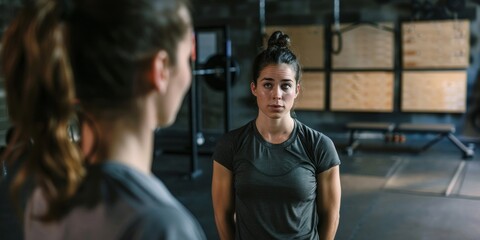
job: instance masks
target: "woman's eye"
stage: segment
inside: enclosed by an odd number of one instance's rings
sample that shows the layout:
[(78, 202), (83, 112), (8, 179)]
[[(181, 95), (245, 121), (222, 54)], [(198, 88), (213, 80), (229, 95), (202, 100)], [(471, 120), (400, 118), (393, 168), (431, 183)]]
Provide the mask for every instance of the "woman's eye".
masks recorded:
[(271, 88), (272, 86), (273, 85), (269, 83), (265, 83), (263, 86), (266, 88)]
[(283, 86), (282, 84), (282, 89), (283, 89), (287, 90), (291, 88), (291, 85), (289, 84), (284, 84)]

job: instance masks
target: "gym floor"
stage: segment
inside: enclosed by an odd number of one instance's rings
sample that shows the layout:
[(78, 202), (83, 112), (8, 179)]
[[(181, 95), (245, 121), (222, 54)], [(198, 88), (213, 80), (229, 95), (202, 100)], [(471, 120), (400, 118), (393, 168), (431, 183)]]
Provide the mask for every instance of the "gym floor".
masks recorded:
[[(480, 234), (480, 175), (480, 153), (478, 149), (475, 158), (464, 161), (461, 152), (445, 139), (428, 150), (419, 154), (411, 150), (423, 142), (407, 142), (403, 144), (389, 144), (378, 141), (365, 142), (351, 158), (341, 152), (345, 144), (340, 141), (336, 141), (342, 162), (341, 169), (342, 195), (341, 218), (336, 240), (382, 240), (429, 239), (441, 240), (460, 239), (464, 240), (477, 239)], [(189, 168), (189, 155), (165, 154), (154, 162), (154, 171), (164, 182), (171, 191), (197, 218), (203, 227), (209, 239), (218, 239), (214, 222), (210, 191), (212, 164), (210, 156), (200, 155), (199, 165), (203, 173), (193, 181), (185, 178)]]
[[(337, 145), (342, 162), (341, 168), (342, 200), (340, 223), (336, 240), (380, 240), (429, 239), (441, 240), (460, 239), (464, 240), (477, 239), (480, 234), (479, 222), (480, 224), (480, 153), (478, 149), (474, 158), (464, 161), (461, 157), (461, 152), (445, 139), (425, 152), (418, 154), (411, 151), (411, 147), (422, 144), (418, 142), (409, 142), (402, 144), (390, 144), (375, 140), (364, 142), (351, 158), (343, 153), (344, 141), (332, 139)], [(189, 154), (173, 154), (163, 153), (154, 161), (153, 171), (167, 186), (171, 191), (193, 214), (199, 221), (210, 240), (218, 239), (214, 222), (210, 191), (212, 168), (212, 161), (209, 154), (200, 155), (199, 164), (202, 174), (193, 181), (187, 178), (190, 166)], [(13, 231), (16, 227), (14, 217), (5, 213), (6, 203), (0, 204), (1, 215), (0, 240), (19, 239), (18, 234)]]

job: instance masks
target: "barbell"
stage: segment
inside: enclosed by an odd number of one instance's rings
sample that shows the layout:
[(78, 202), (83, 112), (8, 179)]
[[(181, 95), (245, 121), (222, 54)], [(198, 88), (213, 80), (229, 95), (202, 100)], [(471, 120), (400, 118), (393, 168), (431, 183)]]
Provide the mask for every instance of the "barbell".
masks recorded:
[[(203, 69), (197, 69), (193, 71), (193, 76), (203, 76), (208, 86), (215, 90), (220, 91), (225, 90), (226, 86), (226, 79), (225, 70), (227, 58), (224, 54), (217, 54), (210, 57), (206, 62)], [(234, 85), (236, 82), (240, 73), (240, 67), (238, 63), (234, 58), (230, 58), (230, 66), (227, 71), (230, 73), (231, 85)]]

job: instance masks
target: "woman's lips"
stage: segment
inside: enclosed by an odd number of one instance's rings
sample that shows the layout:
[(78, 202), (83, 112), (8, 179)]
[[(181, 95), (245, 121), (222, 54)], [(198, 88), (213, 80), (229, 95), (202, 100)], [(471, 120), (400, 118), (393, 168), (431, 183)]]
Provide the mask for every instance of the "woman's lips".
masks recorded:
[(270, 104), (272, 105), (268, 105), (269, 107), (275, 110), (280, 110), (284, 108), (284, 106), (275, 104)]

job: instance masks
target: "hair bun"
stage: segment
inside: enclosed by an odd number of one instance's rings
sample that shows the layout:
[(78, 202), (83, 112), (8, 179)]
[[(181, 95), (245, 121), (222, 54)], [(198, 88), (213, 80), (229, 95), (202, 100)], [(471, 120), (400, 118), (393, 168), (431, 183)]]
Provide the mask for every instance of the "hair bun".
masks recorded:
[(290, 45), (290, 39), (288, 35), (280, 31), (275, 31), (270, 37), (268, 41), (268, 48), (272, 48), (275, 47), (280, 48), (284, 48), (288, 49)]

